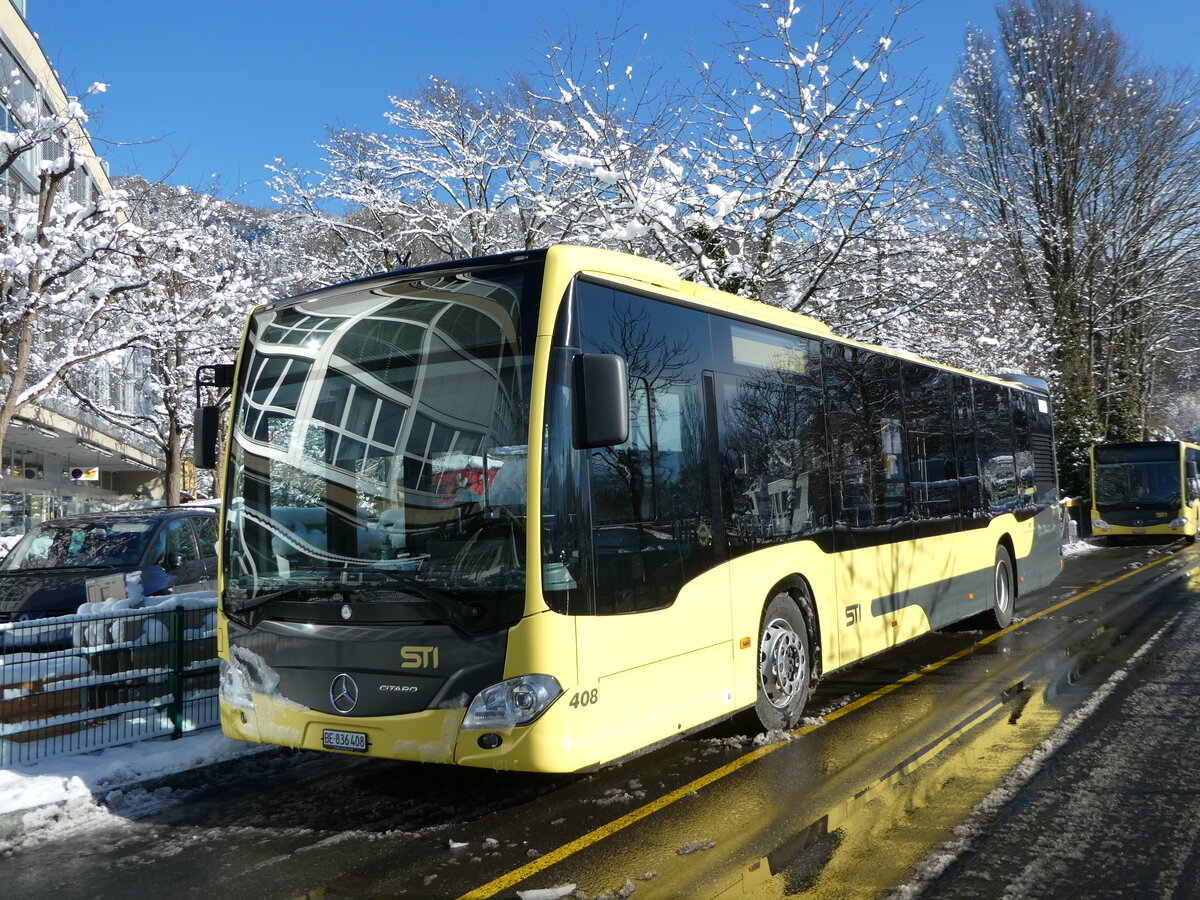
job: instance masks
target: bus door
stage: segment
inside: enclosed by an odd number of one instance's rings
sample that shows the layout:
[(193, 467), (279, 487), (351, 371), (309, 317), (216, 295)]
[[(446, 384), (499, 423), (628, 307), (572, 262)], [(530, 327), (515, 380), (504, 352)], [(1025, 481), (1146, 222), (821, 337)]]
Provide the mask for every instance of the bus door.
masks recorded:
[(731, 711), (732, 650), (729, 629), (729, 575), (720, 567), (714, 537), (706, 422), (700, 371), (708, 353), (708, 318), (701, 313), (598, 285), (579, 283), (575, 291), (584, 352), (618, 353), (626, 362), (629, 394), (630, 435), (623, 445), (586, 450), (586, 478), (590, 527), (584, 537), (588, 612), (576, 619), (579, 683), (597, 682), (599, 727), (615, 742), (644, 744), (655, 728), (686, 729)]

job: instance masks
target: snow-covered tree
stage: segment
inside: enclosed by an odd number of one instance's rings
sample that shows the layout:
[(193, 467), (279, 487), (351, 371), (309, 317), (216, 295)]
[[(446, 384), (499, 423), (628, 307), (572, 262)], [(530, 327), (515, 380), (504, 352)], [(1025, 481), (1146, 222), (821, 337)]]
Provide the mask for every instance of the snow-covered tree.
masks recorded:
[(122, 180), (130, 218), (139, 228), (140, 269), (146, 286), (126, 297), (125, 309), (135, 318), (140, 335), (138, 352), (148, 356), (149, 379), (140, 389), (153, 401), (148, 415), (118, 409), (76, 394), (78, 400), (100, 416), (152, 442), (163, 456), (165, 499), (170, 505), (180, 502), (185, 459), (189, 458), (197, 366), (232, 361), (249, 308), (267, 297), (267, 280), (253, 268), (257, 231), (237, 207), (205, 194), (131, 178)]
[(370, 133), (344, 128), (332, 129), (323, 145), (325, 170), (317, 173), (296, 170), (277, 160), (272, 183), (276, 198), (296, 226), (309, 234), (311, 268), (325, 271), (330, 281), (441, 259), (468, 257), (544, 245), (566, 237), (573, 214), (567, 206), (564, 182), (576, 177), (549, 164), (536, 151), (555, 124), (538, 109), (539, 101), (520, 84), (497, 94), (431, 77), (424, 89), (414, 96), (393, 96), (384, 117), (387, 127)]
[(26, 412), (34, 402), (54, 391), (73, 368), (139, 343), (140, 333), (119, 310), (124, 302), (147, 282), (137, 265), (139, 230), (125, 215), (124, 197), (119, 191), (108, 196), (96, 191), (84, 172), (88, 151), (84, 134), (85, 113), (79, 102), (71, 101), (61, 113), (49, 113), (33, 102), (14, 102), (15, 83), (0, 85), (0, 89), (17, 125), (13, 131), (0, 132), (0, 176), (7, 187), (0, 198), (0, 446), (14, 418)]
[(932, 121), (919, 84), (897, 80), (890, 62), (903, 43), (894, 38), (899, 11), (881, 25), (854, 4), (810, 5), (774, 2), (742, 8), (743, 19), (730, 22), (732, 41), (710, 58), (697, 59), (694, 80), (655, 88), (655, 71), (641, 72), (642, 54), (624, 63), (613, 40), (586, 66), (569, 56), (570, 44), (551, 53), (547, 99), (559, 101), (562, 134), (551, 149), (552, 160), (587, 172), (591, 189), (583, 199), (589, 214), (576, 230), (588, 242), (626, 247), (670, 261), (688, 278), (806, 312), (822, 290), (830, 298), (847, 296), (843, 258), (871, 239), (886, 240), (887, 231), (919, 209), (918, 138)]
[(952, 191), (965, 202), (959, 207), (986, 238), (1003, 246), (1018, 288), (1009, 327), (1023, 330), (1035, 325), (1050, 337), (1059, 414), (1059, 455), (1065, 483), (1077, 486), (1086, 463), (1086, 446), (1098, 439), (1140, 439), (1146, 432), (1148, 410), (1164, 348), (1196, 302), (1195, 268), (1184, 263), (1196, 254), (1200, 225), (1200, 144), (1197, 139), (1196, 85), (1192, 74), (1153, 72), (1141, 66), (1121, 42), (1110, 21), (1076, 0), (1014, 0), (998, 10), (998, 37), (971, 32), (951, 97), (951, 141), (942, 161)]

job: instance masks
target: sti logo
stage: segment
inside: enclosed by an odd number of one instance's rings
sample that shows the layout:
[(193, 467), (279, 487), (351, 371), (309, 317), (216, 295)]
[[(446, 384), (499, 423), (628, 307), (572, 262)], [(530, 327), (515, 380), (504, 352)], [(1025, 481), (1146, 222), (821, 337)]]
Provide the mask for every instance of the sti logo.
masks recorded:
[(439, 664), (439, 653), (437, 647), (427, 646), (404, 646), (400, 651), (402, 661), (401, 668), (409, 669), (414, 668), (437, 668)]
[(845, 608), (846, 626), (851, 627), (857, 625), (860, 620), (860, 604), (853, 604)]

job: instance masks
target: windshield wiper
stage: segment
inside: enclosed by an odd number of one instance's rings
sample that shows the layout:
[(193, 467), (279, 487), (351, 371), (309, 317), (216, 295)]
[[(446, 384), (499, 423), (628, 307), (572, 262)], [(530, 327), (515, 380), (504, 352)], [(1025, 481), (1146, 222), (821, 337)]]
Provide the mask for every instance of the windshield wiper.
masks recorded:
[(293, 586), (270, 592), (249, 595), (238, 598), (235, 593), (243, 593), (237, 589), (226, 590), (225, 605), (227, 612), (245, 613), (277, 600), (307, 599), (313, 594), (326, 594), (337, 593), (346, 586), (335, 583), (327, 584), (309, 584)]
[(368, 589), (394, 585), (402, 587), (408, 593), (418, 600), (431, 602), (442, 609), (443, 613), (452, 618), (458, 618), (468, 621), (474, 621), (483, 617), (483, 610), (473, 604), (465, 603), (443, 592), (432, 589), (416, 580), (413, 575), (400, 575), (392, 573), (373, 572), (369, 574), (379, 576), (380, 580), (364, 581), (350, 585), (339, 585), (344, 588)]

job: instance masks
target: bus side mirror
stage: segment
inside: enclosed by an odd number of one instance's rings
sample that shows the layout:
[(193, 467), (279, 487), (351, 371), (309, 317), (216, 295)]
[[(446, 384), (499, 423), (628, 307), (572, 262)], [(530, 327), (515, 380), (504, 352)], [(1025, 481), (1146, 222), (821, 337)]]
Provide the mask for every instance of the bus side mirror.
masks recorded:
[(193, 462), (197, 469), (216, 469), (218, 462), (218, 441), (220, 422), (220, 406), (200, 406), (195, 409), (193, 417)]
[(196, 405), (193, 417), (193, 462), (197, 469), (215, 469), (218, 464), (218, 441), (220, 426), (220, 406), (206, 406), (201, 403), (202, 389), (206, 387), (227, 390), (233, 386), (235, 368), (232, 363), (198, 366), (195, 377)]
[(574, 358), (575, 404), (574, 445), (577, 449), (589, 449), (619, 445), (627, 441), (629, 434), (629, 402), (626, 369), (624, 359), (616, 354), (580, 354)]

